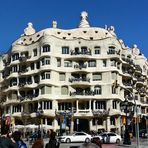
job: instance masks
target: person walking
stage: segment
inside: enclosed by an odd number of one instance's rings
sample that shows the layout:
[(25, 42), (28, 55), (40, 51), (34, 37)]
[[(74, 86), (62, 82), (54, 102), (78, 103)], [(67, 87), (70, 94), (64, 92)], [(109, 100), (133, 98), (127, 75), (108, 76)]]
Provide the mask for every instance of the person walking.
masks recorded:
[(18, 148), (27, 148), (27, 146), (21, 138), (21, 132), (19, 131), (15, 131), (12, 135), (12, 137), (18, 146)]
[(52, 132), (51, 131), (50, 135), (49, 139), (50, 137), (49, 141), (45, 146), (45, 148), (59, 148), (60, 147), (60, 143), (57, 141), (56, 136), (56, 132)]
[(1, 128), (1, 132), (0, 143), (0, 148), (18, 148), (18, 147), (15, 141), (12, 137), (9, 137), (9, 128), (6, 126), (5, 126)]
[(32, 148), (44, 148), (44, 142), (42, 138), (41, 139), (41, 134), (42, 133), (38, 132), (38, 136), (33, 145), (32, 144)]

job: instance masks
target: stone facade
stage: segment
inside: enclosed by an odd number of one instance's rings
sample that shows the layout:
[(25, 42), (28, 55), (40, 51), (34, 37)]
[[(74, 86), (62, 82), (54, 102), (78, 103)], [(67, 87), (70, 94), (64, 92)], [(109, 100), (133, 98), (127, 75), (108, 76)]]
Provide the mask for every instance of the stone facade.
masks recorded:
[(59, 130), (62, 122), (66, 123), (65, 129), (70, 131), (79, 130), (85, 130), (83, 131), (103, 129), (109, 131), (114, 130), (120, 134), (123, 126), (124, 128), (123, 118), (125, 114), (120, 108), (120, 102), (125, 100), (126, 96), (129, 101), (134, 103), (133, 99), (135, 99), (138, 106), (138, 115), (144, 115), (148, 114), (148, 63), (146, 57), (142, 54), (140, 52), (136, 45), (131, 48), (127, 47), (122, 40), (118, 39), (113, 26), (104, 28), (92, 27), (88, 24), (86, 12), (81, 12), (81, 20), (78, 28), (67, 30), (57, 28), (57, 22), (53, 20), (53, 28), (49, 28), (36, 32), (33, 27), (32, 23), (28, 23), (28, 27), (24, 30), (24, 34), (12, 44), (11, 49), (5, 54), (0, 57), (1, 82), (1, 106), (3, 109), (3, 114), (5, 117), (10, 116), (11, 120), (12, 128), (17, 128), (17, 125), (40, 124), (39, 117), (43, 119), (43, 127)]

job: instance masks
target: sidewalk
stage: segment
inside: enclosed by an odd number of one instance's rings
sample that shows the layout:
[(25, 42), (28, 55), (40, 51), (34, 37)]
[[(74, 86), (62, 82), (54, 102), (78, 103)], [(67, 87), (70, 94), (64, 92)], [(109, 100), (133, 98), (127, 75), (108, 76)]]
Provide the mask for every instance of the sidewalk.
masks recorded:
[[(137, 148), (137, 143), (136, 138), (133, 138), (131, 141), (131, 145), (119, 144), (119, 147), (124, 147)], [(139, 148), (147, 148), (148, 146), (148, 139), (141, 139), (140, 137), (139, 141), (140, 139), (139, 144)]]

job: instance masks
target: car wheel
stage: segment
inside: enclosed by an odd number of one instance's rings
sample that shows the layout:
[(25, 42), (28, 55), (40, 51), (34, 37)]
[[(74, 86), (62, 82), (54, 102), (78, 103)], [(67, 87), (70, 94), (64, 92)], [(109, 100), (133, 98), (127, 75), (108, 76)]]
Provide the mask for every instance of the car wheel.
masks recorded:
[(66, 139), (66, 143), (70, 143), (72, 141), (69, 139), (70, 138)]
[(117, 139), (116, 142), (118, 145), (120, 143), (120, 139)]
[(89, 143), (90, 141), (89, 137), (88, 139), (87, 137), (85, 140), (86, 143)]

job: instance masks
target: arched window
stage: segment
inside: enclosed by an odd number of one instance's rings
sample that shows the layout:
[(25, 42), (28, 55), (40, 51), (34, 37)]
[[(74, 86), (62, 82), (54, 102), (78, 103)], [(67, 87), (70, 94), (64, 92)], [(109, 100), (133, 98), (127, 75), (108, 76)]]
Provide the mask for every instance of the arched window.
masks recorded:
[(61, 95), (68, 95), (68, 87), (66, 86), (62, 86), (61, 91)]
[(50, 45), (44, 45), (43, 48), (43, 52), (50, 52)]
[(115, 47), (113, 46), (109, 46), (108, 52), (106, 53), (111, 54), (115, 54)]
[(95, 48), (94, 46), (94, 54), (100, 54), (101, 53), (100, 48), (100, 46), (96, 46)]
[(97, 96), (98, 95), (102, 93), (102, 89), (100, 85), (96, 86), (95, 85), (94, 92)]

